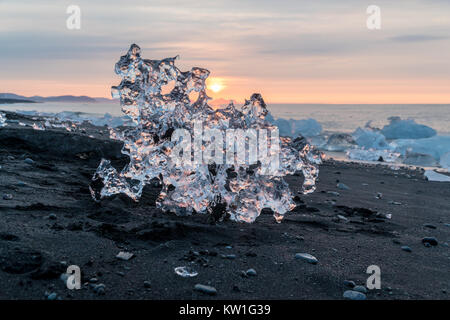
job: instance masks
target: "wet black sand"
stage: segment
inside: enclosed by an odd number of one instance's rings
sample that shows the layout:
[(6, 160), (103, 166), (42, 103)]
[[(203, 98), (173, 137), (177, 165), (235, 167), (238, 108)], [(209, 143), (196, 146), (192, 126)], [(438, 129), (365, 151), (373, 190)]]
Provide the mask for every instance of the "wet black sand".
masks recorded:
[[(0, 131), (0, 299), (46, 299), (46, 293), (55, 293), (59, 299), (341, 299), (346, 287), (344, 280), (353, 280), (358, 285), (364, 285), (368, 276), (365, 271), (370, 264), (381, 267), (381, 290), (368, 290), (367, 299), (450, 299), (450, 281), (450, 183), (425, 181), (422, 170), (402, 169), (394, 171), (383, 165), (367, 165), (327, 161), (320, 168), (320, 179), (316, 193), (300, 197), (299, 206), (277, 225), (270, 213), (263, 213), (254, 224), (244, 224), (227, 221), (215, 224), (206, 216), (179, 217), (163, 213), (153, 205), (159, 190), (158, 186), (147, 186), (140, 202), (135, 203), (120, 195), (96, 204), (91, 198), (88, 186), (102, 156), (109, 159), (119, 168), (128, 162), (120, 153), (120, 145), (108, 139), (107, 128), (84, 127), (73, 134), (61, 129), (40, 131), (10, 123)], [(68, 290), (59, 276), (69, 265), (79, 265), (82, 273), (82, 290)], [(175, 274), (174, 267), (190, 265), (200, 273), (197, 277), (185, 279)], [(217, 295), (211, 296), (192, 290), (197, 282), (217, 288)], [(293, 258), (298, 252), (312, 254), (320, 261), (315, 265)], [(301, 188), (302, 176), (292, 176), (287, 178), (295, 194)], [(426, 236), (438, 239), (438, 246), (425, 247), (421, 240)], [(135, 256), (126, 262), (115, 257), (121, 251), (133, 252)], [(30, 118), (8, 113), (7, 118), (32, 123)], [(257, 276), (244, 277), (241, 272), (251, 268), (256, 270)], [(338, 180), (348, 186), (350, 190), (336, 188)], [(377, 217), (376, 213), (393, 215), (391, 220)], [(105, 285), (104, 293), (92, 288), (100, 283)], [(403, 251), (400, 246), (409, 246), (413, 252)], [(224, 259), (221, 255), (235, 255), (235, 259)], [(382, 193), (381, 199), (377, 199), (377, 193)]]

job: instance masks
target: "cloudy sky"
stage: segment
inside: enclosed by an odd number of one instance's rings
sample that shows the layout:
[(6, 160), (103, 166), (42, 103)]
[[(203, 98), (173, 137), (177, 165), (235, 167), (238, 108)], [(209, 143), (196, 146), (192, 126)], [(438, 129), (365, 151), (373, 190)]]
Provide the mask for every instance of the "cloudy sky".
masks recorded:
[[(190, 1), (156, 0), (99, 1), (71, 0), (40, 1), (36, 0), (0, 0), (0, 92), (13, 92), (25, 95), (54, 95), (71, 94), (110, 97), (110, 85), (116, 85), (120, 80), (113, 72), (114, 64), (133, 42), (141, 46), (144, 58), (155, 59), (180, 55), (179, 66), (183, 71), (194, 66), (207, 67), (215, 81), (219, 83), (218, 92), (209, 92), (215, 98), (242, 100), (259, 91), (268, 102), (278, 103), (450, 103), (450, 0), (349, 0), (345, 1), (327, 0), (194, 0)], [(381, 30), (369, 30), (366, 25), (368, 6), (373, 4), (381, 7)], [(66, 8), (71, 5), (78, 5), (81, 10), (81, 30), (68, 30)]]

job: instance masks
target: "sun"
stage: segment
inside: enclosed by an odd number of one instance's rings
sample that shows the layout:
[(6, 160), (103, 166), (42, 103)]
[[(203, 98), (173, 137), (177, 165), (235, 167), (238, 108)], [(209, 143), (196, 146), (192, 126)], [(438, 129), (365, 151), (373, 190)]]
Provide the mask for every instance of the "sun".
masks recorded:
[(225, 86), (222, 79), (220, 78), (211, 78), (207, 80), (207, 88), (211, 90), (212, 92), (217, 93), (221, 91), (225, 88)]

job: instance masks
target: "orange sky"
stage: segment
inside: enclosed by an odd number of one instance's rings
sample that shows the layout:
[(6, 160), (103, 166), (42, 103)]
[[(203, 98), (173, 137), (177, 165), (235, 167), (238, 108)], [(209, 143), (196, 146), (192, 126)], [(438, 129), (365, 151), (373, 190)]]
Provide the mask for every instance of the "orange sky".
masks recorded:
[(379, 0), (382, 22), (382, 30), (368, 30), (366, 26), (366, 6), (355, 0), (350, 0), (338, 5), (332, 0), (311, 1), (297, 0), (286, 0), (282, 6), (274, 6), (273, 1), (261, 0), (214, 2), (204, 0), (180, 2), (169, 0), (156, 0), (151, 3), (142, 0), (97, 2), (78, 0), (82, 15), (81, 30), (68, 30), (66, 26), (66, 3), (50, 1), (27, 2), (7, 0), (0, 2), (0, 41), (2, 45), (0, 52), (0, 92), (10, 92), (28, 96), (37, 95), (46, 96), (70, 94), (97, 97), (110, 97), (110, 86), (118, 84), (120, 78), (113, 72), (114, 64), (133, 42), (141, 46), (143, 58), (155, 59), (179, 55), (178, 66), (183, 71), (195, 66), (208, 68), (213, 78), (220, 79), (221, 88), (208, 92), (211, 97), (241, 101), (258, 91), (268, 103), (450, 103), (450, 61), (447, 54), (450, 50), (450, 3), (437, 0), (410, 0), (407, 6), (389, 0)]

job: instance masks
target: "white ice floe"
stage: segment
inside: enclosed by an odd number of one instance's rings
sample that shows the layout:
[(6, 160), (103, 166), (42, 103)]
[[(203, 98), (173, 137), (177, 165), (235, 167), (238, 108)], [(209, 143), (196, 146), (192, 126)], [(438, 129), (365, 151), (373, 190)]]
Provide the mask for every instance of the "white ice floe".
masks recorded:
[(450, 182), (450, 176), (438, 173), (432, 170), (425, 170), (424, 176), (425, 175), (429, 181), (446, 182)]
[(388, 150), (391, 148), (384, 135), (376, 131), (369, 128), (362, 129), (358, 127), (352, 135), (357, 145), (366, 149)]
[(377, 161), (392, 162), (396, 162), (400, 155), (399, 153), (391, 152), (387, 150), (366, 149), (358, 148), (347, 151), (347, 155), (349, 159), (355, 160), (366, 161)]
[(437, 160), (440, 160), (441, 156), (449, 152), (450, 152), (450, 136), (433, 136), (435, 137), (420, 139), (399, 139), (392, 142), (391, 143), (394, 152), (400, 153), (405, 156), (408, 153), (426, 154), (430, 155)]
[(403, 120), (399, 117), (389, 117), (390, 122), (388, 125), (384, 126), (381, 132), (387, 139), (414, 139), (429, 138), (434, 136), (438, 133), (433, 128), (423, 125), (416, 123), (413, 119), (409, 119)]

